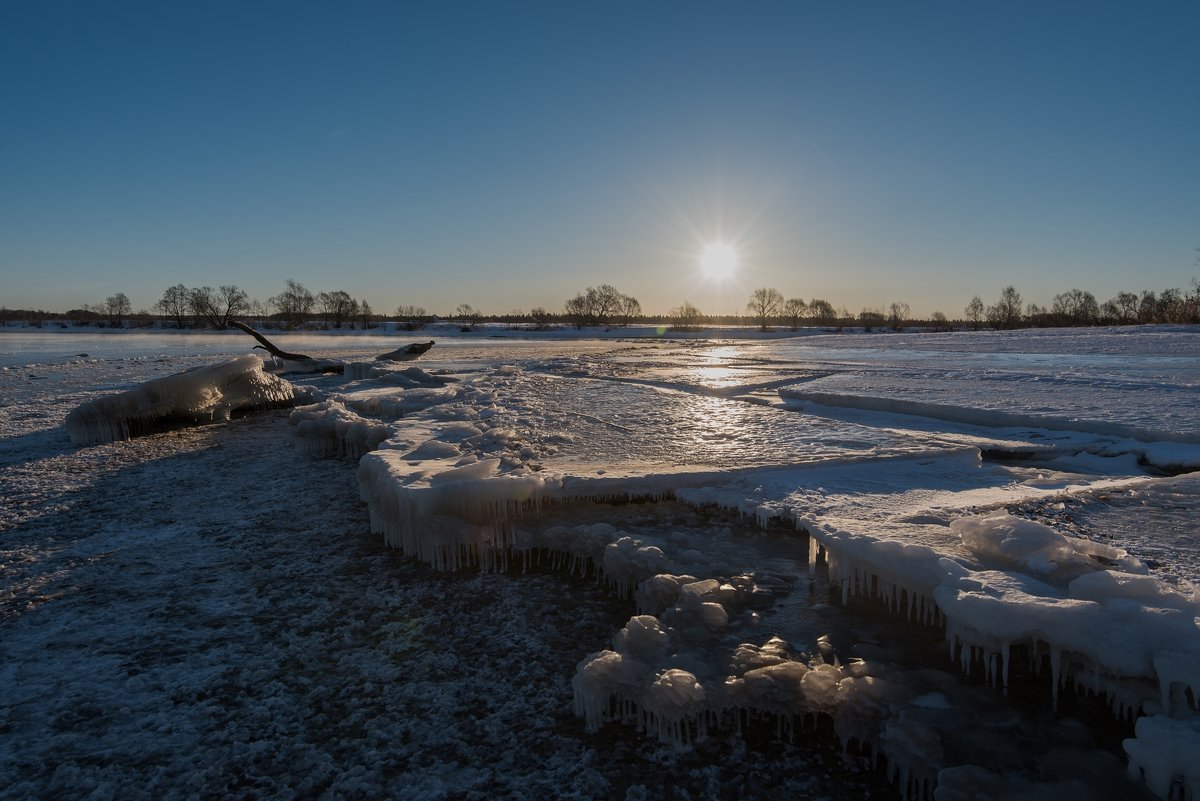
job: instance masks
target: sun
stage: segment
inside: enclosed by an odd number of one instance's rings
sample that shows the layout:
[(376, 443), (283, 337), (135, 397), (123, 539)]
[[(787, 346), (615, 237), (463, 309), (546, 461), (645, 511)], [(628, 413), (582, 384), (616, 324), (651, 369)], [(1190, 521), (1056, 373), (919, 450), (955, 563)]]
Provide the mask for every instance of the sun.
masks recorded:
[(700, 264), (706, 277), (717, 279), (729, 278), (735, 272), (738, 262), (737, 253), (733, 247), (723, 242), (717, 242), (706, 246), (701, 256)]

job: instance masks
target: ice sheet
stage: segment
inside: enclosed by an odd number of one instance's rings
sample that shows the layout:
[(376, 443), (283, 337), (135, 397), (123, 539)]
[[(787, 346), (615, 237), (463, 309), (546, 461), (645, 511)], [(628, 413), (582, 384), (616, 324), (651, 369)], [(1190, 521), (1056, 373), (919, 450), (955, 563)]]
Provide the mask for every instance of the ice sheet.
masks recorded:
[[(500, 624), (569, 675), (582, 659), (574, 688), (558, 687), (564, 705), (573, 695), (586, 721), (632, 744), (639, 726), (652, 736), (733, 763), (727, 744), (741, 726), (776, 728), (785, 739), (819, 714), (843, 743), (869, 743), (911, 797), (970, 785), (1046, 797), (1128, 797), (1121, 754), (1102, 748), (1112, 737), (1054, 714), (1082, 689), (1104, 694), (1113, 725), (1149, 744), (1126, 746), (1142, 780), (1159, 787), (1179, 770), (1178, 763), (1144, 756), (1162, 729), (1116, 723), (1138, 711), (1194, 726), (1197, 679), (1193, 579), (1197, 576), (1194, 482), (1190, 476), (1154, 477), (1144, 444), (1071, 417), (1158, 430), (1172, 435), (1162, 450), (1189, 454), (1196, 381), (1193, 331), (1097, 332), (1097, 340), (1065, 332), (1057, 337), (810, 338), (802, 343), (451, 343), (414, 374), (374, 371), (296, 380), (324, 402), (296, 418), (310, 425), (298, 441), (353, 457), (377, 445), (360, 463), (359, 489), (389, 542), (444, 568), (476, 563), (495, 571), (550, 568), (600, 577), (613, 595), (637, 604), (580, 636), (570, 648), (540, 644), (526, 634), (533, 623)], [(24, 603), (3, 625), (35, 647), (52, 636), (58, 578), (93, 564), (57, 560), (53, 533), (66, 494), (95, 499), (114, 485), (98, 476), (150, 467), (152, 448), (190, 453), (216, 435), (211, 430), (102, 448), (95, 477), (80, 469), (59, 425), (68, 408), (209, 357), (117, 355), (21, 366), (1, 373), (3, 527), (22, 543), (9, 587)], [(781, 385), (814, 386), (846, 375), (883, 397), (943, 400), (982, 412), (974, 423), (809, 405), (789, 410), (777, 398)], [(328, 580), (319, 562), (309, 562), (317, 531), (362, 536), (324, 488), (306, 505), (303, 543), (289, 539), (285, 525), (263, 558), (306, 565), (300, 585)], [(547, 593), (537, 577), (486, 574), (465, 580), (449, 615), (458, 627), (485, 601), (473, 582), (498, 582), (512, 592)], [(247, 500), (264, 520), (284, 520), (297, 500), (246, 472)], [(343, 338), (320, 353), (354, 361), (396, 346)], [(36, 754), (63, 753), (63, 740), (36, 724), (22, 729)], [(129, 503), (89, 505), (88, 516), (120, 531)], [(138, 554), (146, 535), (118, 537), (92, 553)], [(257, 439), (269, 468), (298, 458)], [(948, 634), (952, 659), (912, 641)], [(995, 427), (997, 409), (1015, 408), (1036, 418)], [(45, 660), (40, 670), (80, 688), (81, 677)], [(1051, 527), (1045, 531), (1001, 518), (1004, 509)], [(812, 536), (758, 529), (798, 522)], [(310, 653), (319, 643), (301, 630), (296, 653)], [(417, 685), (402, 673), (389, 673), (404, 694)], [(331, 609), (325, 631), (337, 632), (345, 616)], [(450, 780), (459, 789), (484, 786), (464, 774)], [(605, 773), (606, 792), (633, 786)], [(982, 688), (960, 678), (966, 670), (988, 681)], [(47, 793), (49, 772), (28, 785)], [(375, 600), (412, 589), (393, 584)], [(997, 368), (989, 386), (971, 379)], [(337, 561), (339, 575), (354, 575), (350, 562)]]

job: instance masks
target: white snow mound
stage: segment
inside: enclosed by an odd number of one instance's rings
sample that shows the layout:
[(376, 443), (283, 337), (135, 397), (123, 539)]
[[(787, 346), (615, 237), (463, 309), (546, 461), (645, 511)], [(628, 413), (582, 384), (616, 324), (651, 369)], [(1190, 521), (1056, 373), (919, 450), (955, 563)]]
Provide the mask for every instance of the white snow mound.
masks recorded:
[(127, 439), (176, 423), (191, 424), (229, 420), (234, 412), (289, 406), (294, 402), (294, 391), (290, 382), (264, 372), (262, 360), (253, 355), (245, 355), (232, 360), (149, 381), (131, 390), (86, 402), (68, 414), (65, 423), (73, 445), (95, 444)]

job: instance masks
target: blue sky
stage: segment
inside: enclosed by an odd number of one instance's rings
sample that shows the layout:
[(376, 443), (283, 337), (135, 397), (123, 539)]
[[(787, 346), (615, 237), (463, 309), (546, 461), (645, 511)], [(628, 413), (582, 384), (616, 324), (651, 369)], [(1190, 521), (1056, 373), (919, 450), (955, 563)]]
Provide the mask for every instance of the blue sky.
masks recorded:
[[(1200, 269), (1200, 2), (586, 3), (26, 2), (0, 1), (0, 305), (66, 310), (124, 290), (137, 308), (149, 308), (167, 286), (236, 283), (264, 301), (293, 277), (315, 291), (343, 289), (384, 312), (409, 303), (446, 313), (465, 301), (490, 314), (561, 303), (590, 284), (611, 283), (656, 313), (688, 300), (707, 313), (737, 312), (755, 286), (776, 286), (785, 296), (822, 297), (854, 311), (903, 299), (920, 315), (937, 309), (955, 317), (974, 293), (991, 302), (1008, 283), (1041, 304), (1072, 286), (1090, 290), (1102, 301), (1119, 291), (1187, 286)], [(704, 280), (697, 267), (704, 242), (732, 241), (742, 258), (737, 276), (722, 284)]]

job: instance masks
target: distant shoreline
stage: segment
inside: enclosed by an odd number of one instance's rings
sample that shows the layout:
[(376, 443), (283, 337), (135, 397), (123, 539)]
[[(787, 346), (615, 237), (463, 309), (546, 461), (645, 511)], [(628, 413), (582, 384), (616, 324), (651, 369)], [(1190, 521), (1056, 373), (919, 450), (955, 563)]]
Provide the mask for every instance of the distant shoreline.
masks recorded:
[[(715, 325), (693, 330), (677, 330), (665, 325), (639, 325), (579, 328), (564, 326), (538, 329), (530, 325), (484, 322), (467, 331), (459, 323), (447, 322), (428, 323), (412, 330), (397, 322), (381, 322), (369, 328), (349, 327), (335, 329), (316, 325), (291, 329), (263, 326), (258, 329), (272, 337), (301, 337), (486, 340), (491, 339), (551, 340), (604, 339), (766, 341), (823, 336), (885, 336), (967, 334), (1025, 334), (1031, 336), (1074, 330), (1092, 333), (1158, 330), (1180, 333), (1200, 333), (1200, 324), (1163, 324), (1038, 328), (1025, 328), (1001, 331), (987, 328), (934, 331), (916, 325), (899, 331), (888, 329), (865, 330), (860, 326), (790, 328), (776, 325), (764, 333), (755, 326)], [(183, 328), (155, 325), (139, 327), (80, 326), (55, 321), (38, 324), (27, 322), (8, 322), (0, 325), (0, 336), (41, 334), (68, 335), (100, 335), (209, 336), (245, 338), (246, 334), (233, 329)]]
[[(542, 329), (518, 324), (480, 323), (470, 331), (455, 323), (429, 323), (411, 330), (398, 323), (386, 322), (374, 325), (370, 328), (353, 328), (303, 327), (291, 329), (261, 326), (257, 329), (272, 337), (374, 337), (426, 339), (432, 338), (565, 340), (570, 339), (718, 339), (761, 340), (830, 335), (839, 333), (830, 328), (803, 327), (795, 331), (789, 328), (775, 327), (765, 332), (749, 326), (712, 326), (692, 331), (675, 330), (668, 326), (634, 325), (619, 327), (585, 327), (581, 329), (565, 326)], [(179, 328), (157, 325), (142, 327), (106, 327), (80, 326), (50, 322), (39, 326), (31, 323), (7, 324), (0, 326), (0, 334), (111, 335), (139, 334), (177, 336), (215, 336), (245, 338), (246, 334), (233, 329), (195, 328)], [(862, 328), (844, 329), (841, 333), (862, 333)]]

